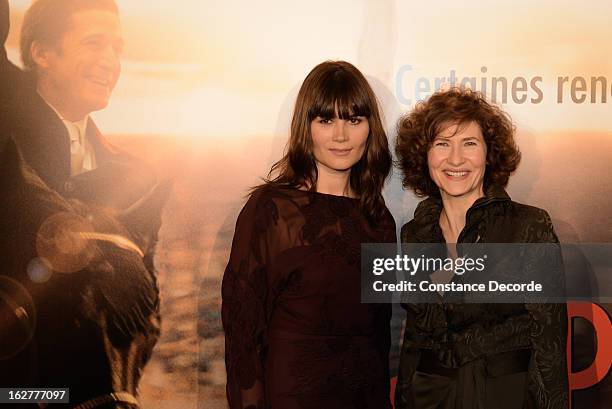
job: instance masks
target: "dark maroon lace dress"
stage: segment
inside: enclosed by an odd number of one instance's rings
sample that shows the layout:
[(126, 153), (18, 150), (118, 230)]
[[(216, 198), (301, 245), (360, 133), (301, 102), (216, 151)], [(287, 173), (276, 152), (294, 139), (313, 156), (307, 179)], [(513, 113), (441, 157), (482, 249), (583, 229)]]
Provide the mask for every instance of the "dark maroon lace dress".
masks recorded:
[(227, 395), (230, 409), (390, 409), (388, 365), (390, 338), (389, 322), (391, 314), (390, 305), (360, 303), (360, 244), (368, 242), (396, 242), (395, 225), (390, 212), (372, 229), (359, 209), (359, 200), (283, 187), (266, 186), (253, 193), (238, 218), (229, 262), (224, 274), (222, 289), (223, 304), (222, 313), (226, 342)]

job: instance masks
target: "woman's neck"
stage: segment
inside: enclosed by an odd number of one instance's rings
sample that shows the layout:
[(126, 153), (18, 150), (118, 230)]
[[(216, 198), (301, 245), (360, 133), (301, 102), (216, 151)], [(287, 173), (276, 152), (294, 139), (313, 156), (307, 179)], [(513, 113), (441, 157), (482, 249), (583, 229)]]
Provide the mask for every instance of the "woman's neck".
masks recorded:
[(316, 188), (317, 192), (339, 196), (354, 197), (354, 193), (351, 188), (350, 183), (350, 170), (340, 171), (327, 168), (323, 165), (317, 164), (318, 174)]
[(456, 243), (461, 232), (464, 228), (466, 223), (466, 213), (479, 197), (484, 197), (484, 193), (482, 191), (477, 194), (463, 197), (454, 197), (441, 192), (443, 207), (440, 215), (439, 222), (442, 232), (447, 243)]

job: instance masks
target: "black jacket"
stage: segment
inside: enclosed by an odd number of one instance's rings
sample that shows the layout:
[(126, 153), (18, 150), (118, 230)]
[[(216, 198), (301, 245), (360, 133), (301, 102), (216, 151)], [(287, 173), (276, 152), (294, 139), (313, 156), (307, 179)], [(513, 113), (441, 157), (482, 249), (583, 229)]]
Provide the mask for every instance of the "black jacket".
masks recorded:
[[(433, 304), (406, 304), (407, 318), (396, 392), (396, 409), (435, 407), (445, 400), (445, 390), (435, 390), (429, 380), (427, 393), (414, 375), (423, 365), (423, 356), (427, 355), (438, 368), (449, 367), (448, 377), (457, 376), (459, 395), (448, 398), (458, 401), (449, 406), (455, 408), (484, 408), (492, 404), (482, 395), (496, 392), (485, 388), (488, 358), (520, 351), (526, 351), (528, 369), (523, 408), (559, 409), (568, 407), (568, 390), (566, 352), (567, 317), (565, 304)], [(466, 224), (457, 240), (461, 243), (558, 243), (550, 218), (544, 210), (514, 202), (501, 187), (491, 186), (484, 197), (476, 201), (466, 214)], [(413, 220), (402, 227), (401, 238), (404, 243), (445, 243), (439, 223), (442, 201), (438, 198), (428, 198), (418, 205)], [(425, 395), (430, 395), (427, 405), (416, 401)], [(509, 359), (518, 359), (521, 355), (513, 354)], [(442, 381), (440, 388), (449, 386)]]

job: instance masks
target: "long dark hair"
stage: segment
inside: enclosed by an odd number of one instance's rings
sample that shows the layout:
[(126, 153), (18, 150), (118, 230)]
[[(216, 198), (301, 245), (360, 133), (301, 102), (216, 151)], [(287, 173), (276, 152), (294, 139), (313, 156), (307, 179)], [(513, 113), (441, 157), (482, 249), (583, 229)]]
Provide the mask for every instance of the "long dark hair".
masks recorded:
[(305, 187), (312, 191), (316, 190), (318, 174), (314, 156), (311, 129), (311, 122), (318, 117), (332, 118), (337, 114), (340, 119), (347, 119), (353, 116), (365, 116), (368, 120), (370, 130), (362, 158), (350, 170), (350, 187), (360, 198), (361, 207), (370, 222), (375, 224), (385, 213), (385, 204), (382, 195), (382, 188), (392, 166), (392, 160), (380, 115), (376, 96), (362, 73), (353, 65), (344, 61), (326, 61), (316, 66), (305, 79), (298, 94), (291, 124), (290, 136), (285, 155), (273, 165), (265, 182), (271, 184), (284, 185), (296, 188)]

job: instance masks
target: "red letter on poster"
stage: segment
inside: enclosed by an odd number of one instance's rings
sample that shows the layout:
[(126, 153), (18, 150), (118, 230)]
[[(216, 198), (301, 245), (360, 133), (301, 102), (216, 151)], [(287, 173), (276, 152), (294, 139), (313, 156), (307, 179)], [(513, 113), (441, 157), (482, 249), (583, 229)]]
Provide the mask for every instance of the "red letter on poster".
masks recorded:
[(590, 321), (595, 330), (598, 348), (593, 362), (589, 367), (582, 371), (574, 373), (571, 372), (572, 352), (571, 341), (572, 337), (571, 328), (569, 324), (569, 330), (567, 355), (569, 376), (569, 382), (570, 394), (575, 390), (585, 389), (596, 384), (605, 378), (609, 371), (612, 364), (612, 324), (606, 310), (597, 304), (581, 302), (571, 302), (567, 304), (568, 318), (568, 322), (571, 324), (573, 318), (580, 317)]

